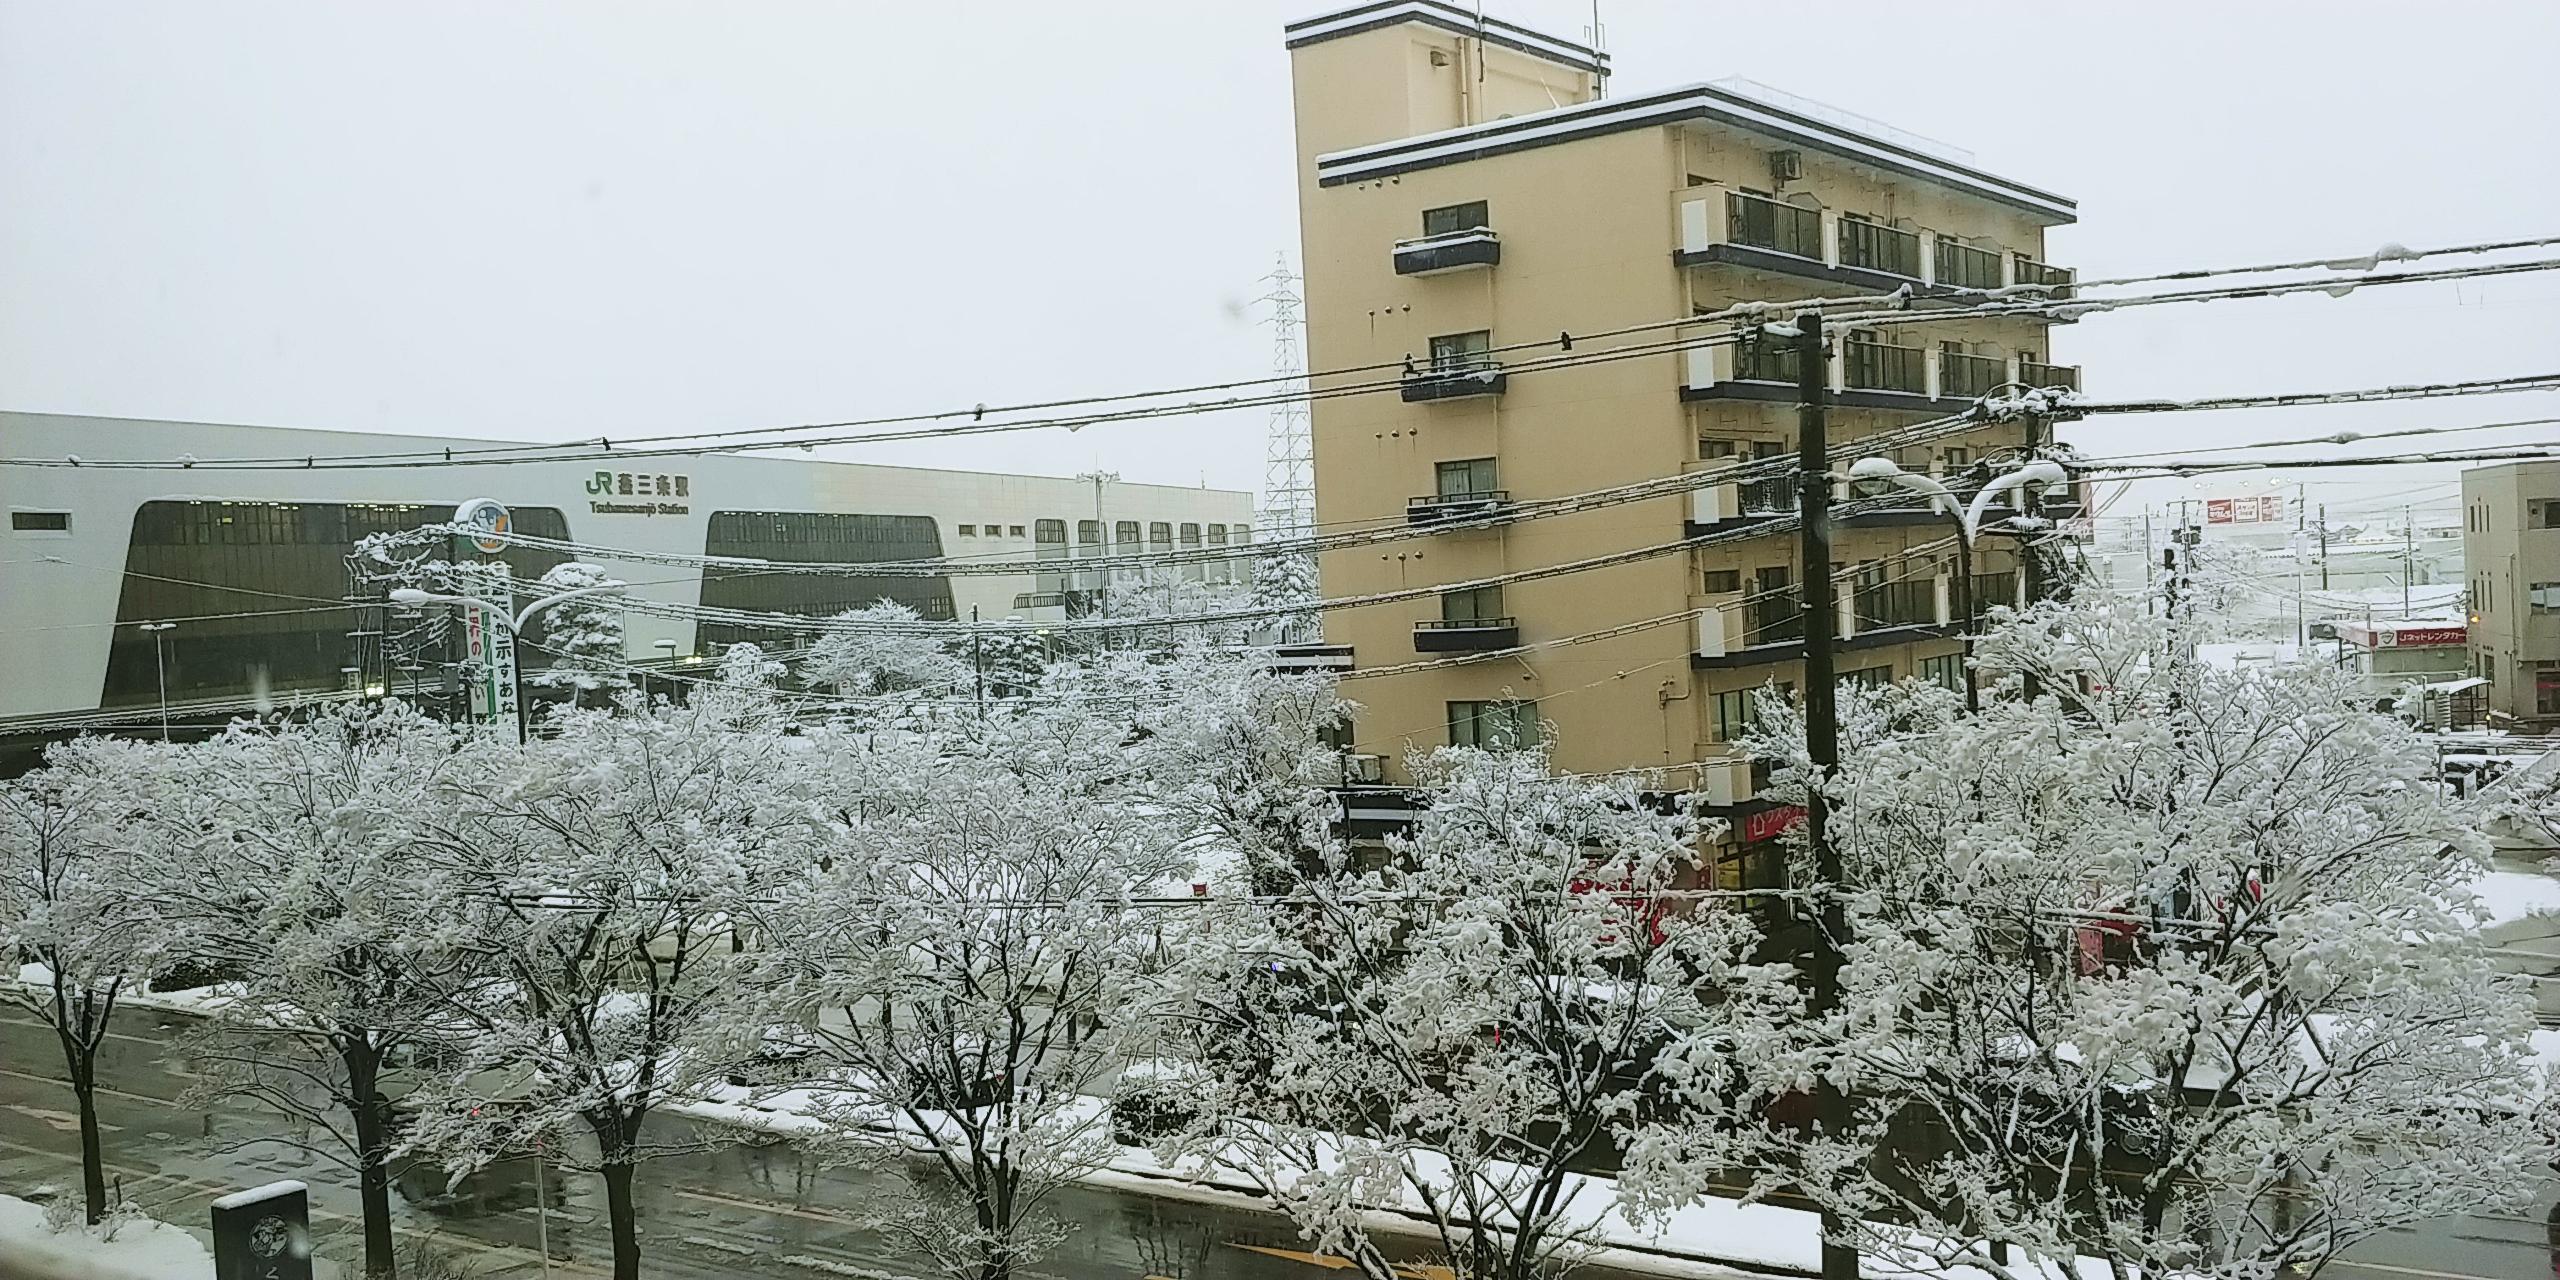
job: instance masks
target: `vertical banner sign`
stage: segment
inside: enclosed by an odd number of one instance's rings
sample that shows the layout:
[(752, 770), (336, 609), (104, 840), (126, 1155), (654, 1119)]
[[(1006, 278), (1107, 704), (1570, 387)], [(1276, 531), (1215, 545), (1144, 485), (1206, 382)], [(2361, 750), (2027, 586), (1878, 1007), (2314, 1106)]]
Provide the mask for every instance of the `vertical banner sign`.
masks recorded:
[(465, 608), (466, 646), (477, 677), (472, 692), (473, 714), (499, 723), (513, 723), (516, 711), (516, 642), (509, 625), (514, 594), (510, 567), (502, 562), (481, 565), (468, 592), (480, 602)]
[[(511, 722), (516, 713), (515, 637), (509, 624), (514, 609), (511, 568), (502, 561), (481, 563), (469, 578), (466, 593), (480, 603), (465, 607), (466, 655), (475, 677), (471, 692), (471, 712), (477, 719)], [(490, 498), (472, 498), (457, 505), (453, 523), (474, 530), (461, 539), (484, 555), (494, 556), (506, 550), (505, 536), (511, 529), (511, 513), (502, 503)]]
[(298, 1181), (281, 1181), (222, 1197), (211, 1204), (211, 1217), (215, 1257), (215, 1280), (312, 1280), (313, 1272), (306, 1185)]

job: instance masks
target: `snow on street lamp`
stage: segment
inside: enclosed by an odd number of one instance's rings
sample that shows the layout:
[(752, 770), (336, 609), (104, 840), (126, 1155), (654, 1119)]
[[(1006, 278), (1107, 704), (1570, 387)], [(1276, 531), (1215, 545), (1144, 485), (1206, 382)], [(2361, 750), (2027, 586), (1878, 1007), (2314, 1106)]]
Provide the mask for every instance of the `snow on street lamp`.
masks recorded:
[[(535, 614), (568, 600), (602, 594), (619, 594), (628, 590), (624, 583), (608, 583), (567, 590), (539, 598), (526, 605), (511, 618), (501, 608), (489, 609), (490, 602), (462, 595), (432, 592), (410, 587), (395, 588), (388, 593), (389, 602), (404, 607), (416, 607), (431, 603), (457, 604), (488, 609), (489, 620), (506, 626), (511, 638), (520, 638), (523, 628)], [(520, 663), (510, 663), (519, 745), (529, 742), (529, 722)]]
[(1927, 496), (1931, 507), (1956, 523), (1957, 587), (1954, 601), (1964, 645), (1965, 696), (1968, 711), (1979, 712), (1978, 685), (1971, 661), (1977, 614), (1973, 594), (1972, 550), (1991, 500), (2028, 484), (2042, 488), (2065, 484), (2068, 478), (2059, 464), (2039, 458), (1987, 482), (1975, 495), (1970, 505), (1960, 504), (1952, 490), (1935, 477), (1906, 471), (1891, 458), (1872, 456), (1857, 460), (1846, 473), (1853, 482), (1899, 486)]

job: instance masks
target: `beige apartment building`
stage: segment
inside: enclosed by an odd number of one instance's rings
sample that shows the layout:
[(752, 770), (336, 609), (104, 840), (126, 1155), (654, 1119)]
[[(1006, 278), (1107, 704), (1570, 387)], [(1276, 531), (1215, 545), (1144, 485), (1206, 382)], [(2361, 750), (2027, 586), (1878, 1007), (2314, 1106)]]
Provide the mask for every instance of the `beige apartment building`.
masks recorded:
[(2468, 655), (2472, 674), (2491, 681), (2485, 702), (2492, 722), (2546, 730), (2560, 728), (2560, 462), (2531, 461), (2468, 469), (2462, 473), (2463, 545), (2468, 601)]
[[(1783, 352), (1730, 346), (1662, 349), (1724, 325), (1564, 340), (1758, 300), (2068, 280), (2045, 260), (2045, 230), (2075, 220), (2072, 201), (1985, 172), (1946, 147), (1743, 81), (1603, 97), (1606, 57), (1575, 43), (1432, 0), (1382, 0), (1290, 25), (1318, 518), (1327, 527), (1434, 521), (1664, 476), (1717, 470), (1796, 449), (1796, 370)], [(1750, 720), (1753, 689), (1802, 681), (1794, 536), (1776, 532), (1601, 569), (1328, 614), (1328, 641), (1351, 645), (1356, 668), (1398, 666), (1535, 645), (1529, 652), (1354, 681), (1354, 747), (1394, 781), (1409, 750), (1539, 733), (1566, 771), (1663, 768), (1710, 794), (1756, 847), (1728, 849), (1727, 877), (1767, 876), (1765, 839), (1790, 816), (1754, 796), (1752, 772), (1730, 746)], [(1790, 481), (1690, 493), (1326, 554), (1320, 572), (1329, 598), (1466, 581), (1749, 527), (1794, 502)], [(2005, 317), (1861, 328), (1835, 337), (1828, 372), (1835, 471), (1860, 455), (1859, 438), (1934, 420), (2001, 384), (2077, 385), (2077, 370), (2052, 364), (2045, 320)], [(1917, 508), (1845, 518), (1837, 531), (1839, 668), (1845, 679), (1961, 678), (1949, 523)], [(2024, 443), (2022, 426), (1952, 435), (1897, 454), (1905, 470), (1947, 472)], [(2019, 585), (2009, 544), (1987, 544), (1974, 559), (1979, 600), (2014, 600)], [(1574, 644), (1555, 643), (1689, 609), (1702, 616)], [(1324, 392), (1402, 374), (1398, 392), (1326, 396)]]

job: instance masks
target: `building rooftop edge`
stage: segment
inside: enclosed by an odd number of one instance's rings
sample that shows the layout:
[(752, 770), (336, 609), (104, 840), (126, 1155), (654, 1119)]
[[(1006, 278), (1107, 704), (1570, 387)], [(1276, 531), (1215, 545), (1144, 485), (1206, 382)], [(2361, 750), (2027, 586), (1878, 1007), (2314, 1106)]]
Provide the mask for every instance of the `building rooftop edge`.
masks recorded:
[(1604, 99), (1321, 154), (1316, 160), (1319, 185), (1335, 185), (1687, 119), (1711, 119), (1994, 199), (2062, 223), (2077, 221), (2077, 201), (1960, 162), (1814, 118), (1708, 81), (1628, 97)]
[(1553, 36), (1526, 26), (1476, 14), (1444, 0), (1372, 0), (1288, 23), (1284, 28), (1284, 43), (1290, 50), (1402, 22), (1417, 22), (1547, 58), (1589, 72), (1604, 72), (1609, 55), (1582, 43)]
[[(538, 449), (554, 445), (566, 448), (584, 443), (579, 441), (541, 442), (465, 436), (432, 436), (409, 433), (348, 431), (343, 429), (162, 419), (0, 408), (0, 427), (21, 419), (46, 419), (67, 422), (112, 423), (148, 427), (325, 435), (381, 441), (385, 443), (429, 447), (447, 444), (490, 445)], [(1087, 483), (1075, 476), (808, 457), (794, 458), (761, 453), (707, 448), (699, 454), (757, 463), (843, 467), (1077, 484)], [(596, 463), (611, 461), (603, 458), (554, 458), (533, 454), (479, 462), (455, 462), (453, 467), (516, 465), (533, 462)], [(1127, 487), (1254, 496), (1253, 490), (1135, 481), (1115, 481)], [(83, 453), (99, 462), (128, 461), (100, 453)], [(223, 457), (199, 454), (200, 462), (219, 465)], [(291, 468), (282, 468), (279, 474), (299, 474)], [(224, 469), (208, 464), (206, 474)], [(193, 451), (173, 447), (171, 455)], [(16, 451), (0, 448), (0, 454)]]

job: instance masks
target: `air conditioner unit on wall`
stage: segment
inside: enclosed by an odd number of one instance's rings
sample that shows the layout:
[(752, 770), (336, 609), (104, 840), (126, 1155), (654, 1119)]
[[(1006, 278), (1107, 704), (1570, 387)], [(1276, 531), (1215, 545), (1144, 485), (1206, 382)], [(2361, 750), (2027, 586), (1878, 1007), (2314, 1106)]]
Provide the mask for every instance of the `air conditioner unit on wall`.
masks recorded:
[(1771, 177), (1778, 182), (1798, 180), (1802, 178), (1801, 152), (1793, 149), (1772, 150), (1769, 154)]

